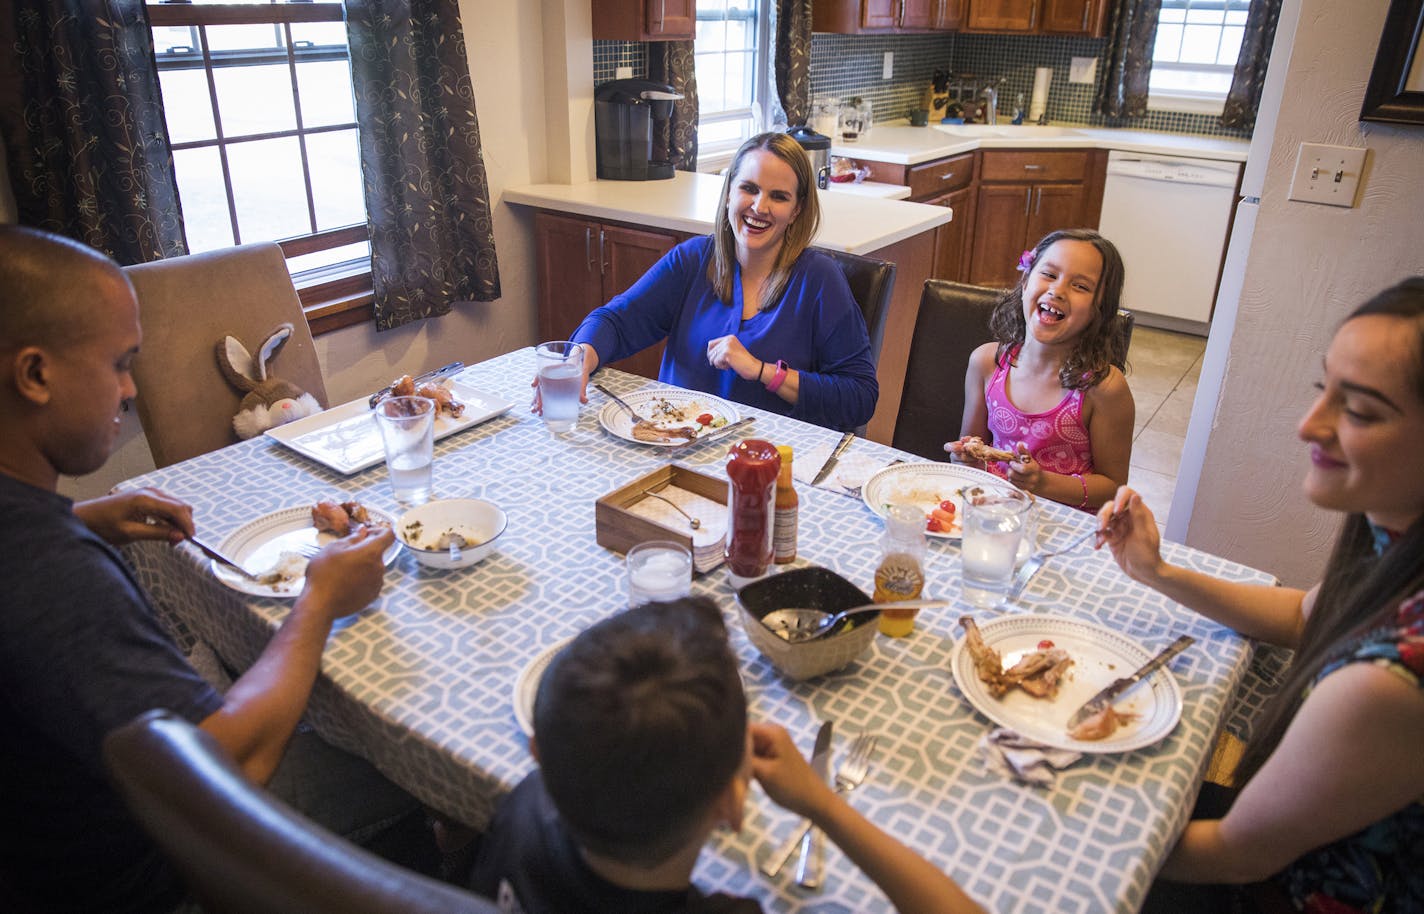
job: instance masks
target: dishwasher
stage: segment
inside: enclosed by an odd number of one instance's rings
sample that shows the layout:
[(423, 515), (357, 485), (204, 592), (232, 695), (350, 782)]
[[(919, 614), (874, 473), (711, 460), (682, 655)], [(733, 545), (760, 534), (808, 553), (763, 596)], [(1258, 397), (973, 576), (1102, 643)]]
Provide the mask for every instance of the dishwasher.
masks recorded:
[(1240, 169), (1237, 162), (1111, 151), (1108, 159), (1099, 232), (1115, 244), (1124, 260), (1125, 276), (1122, 304), (1144, 325), (1205, 335), (1209, 326)]

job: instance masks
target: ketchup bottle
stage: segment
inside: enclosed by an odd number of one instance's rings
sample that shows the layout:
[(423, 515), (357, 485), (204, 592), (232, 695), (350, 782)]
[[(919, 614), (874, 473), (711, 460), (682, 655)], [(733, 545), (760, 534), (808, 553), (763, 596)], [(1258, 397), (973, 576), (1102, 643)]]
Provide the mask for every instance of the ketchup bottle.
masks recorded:
[(781, 458), (774, 446), (761, 439), (746, 439), (730, 447), (726, 469), (729, 479), (727, 538), (724, 553), (729, 570), (736, 578), (755, 578), (764, 575), (773, 559), (773, 508), (775, 488), (781, 465)]

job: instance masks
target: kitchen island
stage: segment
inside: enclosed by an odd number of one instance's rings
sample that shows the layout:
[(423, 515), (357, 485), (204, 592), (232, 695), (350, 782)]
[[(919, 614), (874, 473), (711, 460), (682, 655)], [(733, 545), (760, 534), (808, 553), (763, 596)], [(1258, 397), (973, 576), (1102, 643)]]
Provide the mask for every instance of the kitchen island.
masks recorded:
[[(542, 339), (565, 339), (585, 315), (628, 287), (667, 250), (687, 237), (711, 232), (722, 189), (722, 176), (679, 171), (671, 180), (635, 182), (601, 180), (574, 184), (540, 184), (506, 189), (502, 202), (534, 207), (539, 271), (539, 331)], [(924, 281), (931, 275), (937, 228), (952, 222), (952, 209), (834, 191), (818, 191), (822, 219), (813, 245), (826, 250), (861, 255), (895, 263), (896, 273), (878, 365), (879, 401), (866, 433), (872, 440), (890, 443), (904, 379), (904, 369)], [(620, 368), (656, 378), (661, 345), (615, 364)]]

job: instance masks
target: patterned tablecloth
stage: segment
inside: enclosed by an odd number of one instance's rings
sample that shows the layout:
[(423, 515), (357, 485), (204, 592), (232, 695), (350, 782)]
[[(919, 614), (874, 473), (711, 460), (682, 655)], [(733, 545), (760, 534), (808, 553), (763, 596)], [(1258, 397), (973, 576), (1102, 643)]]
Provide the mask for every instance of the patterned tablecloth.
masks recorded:
[[(916, 634), (900, 641), (879, 637), (863, 660), (836, 674), (798, 685), (782, 678), (746, 639), (722, 568), (700, 578), (693, 590), (715, 597), (725, 613), (755, 718), (778, 722), (808, 749), (820, 719), (836, 719), (838, 755), (857, 729), (882, 737), (871, 775), (852, 801), (883, 828), (922, 851), (991, 910), (1053, 914), (1135, 910), (1188, 814), (1224, 713), (1251, 659), (1247, 641), (1125, 578), (1104, 551), (1049, 562), (1023, 598), (1033, 609), (1095, 621), (1149, 645), (1164, 645), (1180, 632), (1194, 634), (1199, 642), (1172, 665), (1185, 697), (1181, 723), (1166, 739), (1139, 752), (1083, 758), (1046, 790), (1017, 785), (986, 769), (976, 746), (991, 724), (963, 700), (948, 670), (959, 607), (921, 613)], [(438, 495), (486, 497), (507, 509), (511, 524), (493, 556), (471, 569), (446, 574), (425, 569), (407, 552), (390, 567), (381, 600), (332, 634), (308, 716), (326, 738), (362, 754), (428, 804), (478, 826), (533, 764), (512, 712), (511, 695), (520, 671), (543, 651), (626, 604), (623, 559), (595, 543), (594, 499), (667, 462), (667, 452), (613, 438), (598, 426), (602, 395), (593, 391), (574, 432), (556, 439), (527, 408), (534, 351), (525, 349), (470, 367), (460, 380), (516, 403), (510, 413), (437, 442), (434, 483)], [(126, 485), (156, 485), (192, 503), (199, 528), (215, 542), (254, 517), (321, 498), (356, 499), (395, 511), (383, 466), (345, 478), (266, 439), (256, 439), (149, 474)], [(702, 856), (694, 879), (702, 886), (760, 898), (766, 911), (867, 912), (890, 909), (882, 893), (832, 847), (828, 849), (826, 887), (813, 894), (795, 888), (788, 866), (776, 880), (763, 878), (754, 866), (790, 833), (794, 818), (753, 790), (743, 832), (718, 836)], [(145, 544), (128, 550), (154, 601), (240, 670), (251, 663), (290, 604), (238, 594), (215, 580), (195, 551)], [(799, 564), (822, 563), (870, 589), (882, 524), (859, 499), (801, 485)], [(747, 433), (810, 452), (836, 441), (832, 431), (743, 407), (758, 418)], [(925, 595), (958, 598), (958, 547), (930, 541)], [(1236, 580), (1270, 581), (1267, 575), (1185, 547), (1167, 545), (1170, 560)], [(1052, 549), (1092, 523), (1089, 516), (1052, 503), (1045, 505), (1039, 540)], [(721, 475), (726, 443), (688, 449), (677, 461), (712, 474)], [(619, 372), (604, 372), (603, 383), (620, 394), (653, 383)], [(890, 461), (900, 453), (859, 439), (850, 451)]]

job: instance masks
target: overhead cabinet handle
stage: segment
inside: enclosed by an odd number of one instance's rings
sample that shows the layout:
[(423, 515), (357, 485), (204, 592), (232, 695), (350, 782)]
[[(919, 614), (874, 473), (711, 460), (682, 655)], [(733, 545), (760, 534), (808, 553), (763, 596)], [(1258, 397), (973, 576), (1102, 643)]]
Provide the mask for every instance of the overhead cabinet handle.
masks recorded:
[(1023, 166), (1026, 171), (1035, 171), (1042, 170), (1043, 165), (1039, 164), (1034, 164), (1030, 163)]

